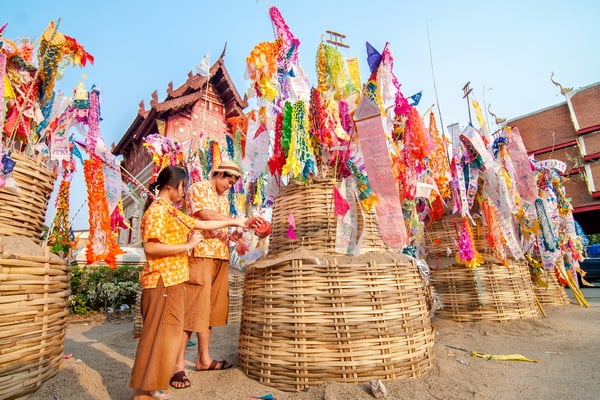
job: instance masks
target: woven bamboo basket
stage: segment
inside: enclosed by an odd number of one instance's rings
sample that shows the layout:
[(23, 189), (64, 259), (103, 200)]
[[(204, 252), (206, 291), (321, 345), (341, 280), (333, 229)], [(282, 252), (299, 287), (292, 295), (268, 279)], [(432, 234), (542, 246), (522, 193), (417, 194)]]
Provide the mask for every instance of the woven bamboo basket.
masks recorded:
[[(283, 253), (301, 248), (315, 252), (321, 255), (340, 255), (335, 252), (337, 218), (334, 213), (333, 196), (333, 188), (335, 183), (331, 180), (316, 180), (310, 183), (302, 185), (293, 183), (284, 187), (275, 201), (273, 209), (273, 231), (270, 236), (269, 247), (269, 253), (274, 254)], [(385, 250), (386, 246), (380, 237), (374, 211), (368, 213), (363, 211), (357, 213), (358, 234), (362, 236), (360, 254)], [(295, 233), (298, 239), (294, 240), (288, 238), (288, 217), (292, 213), (295, 220)]]
[(243, 301), (244, 273), (236, 272), (238, 273), (229, 273), (229, 287), (228, 289), (229, 293), (228, 324), (239, 323), (241, 319)]
[(545, 285), (536, 284), (535, 282), (532, 282), (533, 291), (539, 302), (543, 304), (556, 305), (562, 305), (571, 303), (565, 288), (561, 286), (556, 275), (553, 271), (544, 270), (542, 279)]
[(138, 335), (141, 333), (143, 322), (141, 312), (141, 305), (142, 289), (141, 285), (140, 285), (136, 294), (136, 299), (133, 311), (133, 331), (134, 335)]
[[(4, 246), (4, 251), (0, 251), (0, 399), (17, 399), (35, 391), (46, 381), (58, 373), (59, 364), (63, 354), (66, 328), (67, 302), (70, 291), (69, 286), (69, 269), (67, 263), (53, 254), (39, 255), (30, 255), (34, 253), (45, 254), (30, 239), (0, 237), (0, 247)], [(9, 253), (15, 250), (14, 242), (7, 244), (8, 240), (26, 240), (31, 245), (26, 249), (29, 254)]]
[(458, 249), (458, 245), (457, 245), (460, 234), (460, 221), (458, 217), (454, 215), (447, 215), (427, 225), (426, 224), (424, 238), (426, 253), (428, 258), (441, 257), (445, 257), (453, 255)]
[(325, 382), (361, 383), (376, 379), (408, 378), (425, 374), (432, 366), (432, 349), (434, 336), (421, 278), (414, 261), (405, 256), (390, 252), (370, 253), (354, 257), (346, 256), (316, 258), (314, 253), (300, 250), (271, 260), (260, 261), (247, 269), (244, 287), (244, 299), (239, 344), (238, 365), (246, 375), (266, 385), (289, 391), (296, 391)]
[[(426, 226), (425, 231), (424, 242), (428, 260), (429, 259), (452, 256), (458, 251), (458, 245), (461, 227), (460, 216), (456, 215), (447, 215)], [(474, 246), (480, 254), (490, 257), (494, 257), (494, 250), (490, 245), (486, 237), (487, 233), (487, 229), (482, 220), (477, 215), (473, 219), (476, 223), (471, 228)]]
[(460, 322), (487, 320), (499, 322), (518, 319), (532, 319), (539, 318), (540, 314), (536, 304), (528, 265), (524, 262), (509, 261), (508, 267), (495, 262), (491, 259), (487, 259), (484, 264), (472, 269), (456, 264), (444, 269), (432, 269), (430, 277), (433, 285), (444, 306), (436, 312), (437, 316), (450, 318)]
[(49, 200), (54, 187), (56, 175), (34, 160), (22, 154), (15, 151), (10, 156), (16, 163), (12, 173), (18, 187), (16, 191), (5, 187), (0, 189), (0, 235), (13, 236), (21, 236), (31, 238), (35, 243), (40, 244), (42, 231)]

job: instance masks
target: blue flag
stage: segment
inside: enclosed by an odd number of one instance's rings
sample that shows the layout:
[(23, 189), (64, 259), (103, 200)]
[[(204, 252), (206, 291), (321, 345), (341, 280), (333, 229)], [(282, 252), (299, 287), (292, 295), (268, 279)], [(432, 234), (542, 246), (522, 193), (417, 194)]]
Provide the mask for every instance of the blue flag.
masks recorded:
[(376, 70), (380, 62), (381, 58), (381, 54), (368, 42), (366, 42), (367, 56), (367, 60), (370, 70), (371, 74), (373, 74), (375, 70)]
[(413, 101), (408, 105), (412, 106), (414, 106), (418, 105), (422, 96), (422, 91), (419, 92), (411, 96), (410, 95), (410, 99)]
[(81, 144), (78, 142), (73, 140), (73, 136), (71, 135), (69, 139), (70, 143), (73, 144), (72, 149), (72, 151), (73, 155), (79, 159), (82, 165), (84, 164), (83, 158), (76, 144)]

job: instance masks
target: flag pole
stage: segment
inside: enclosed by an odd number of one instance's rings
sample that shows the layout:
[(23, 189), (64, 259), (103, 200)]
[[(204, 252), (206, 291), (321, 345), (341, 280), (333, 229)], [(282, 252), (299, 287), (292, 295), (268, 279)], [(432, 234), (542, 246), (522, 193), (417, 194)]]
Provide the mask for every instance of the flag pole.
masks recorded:
[(428, 44), (429, 55), (430, 61), (430, 65), (435, 96), (436, 98), (436, 103), (439, 111), (438, 111), (440, 119), (440, 123), (442, 131), (442, 136), (445, 137), (444, 125), (442, 117), (442, 113), (440, 104), (438, 96), (437, 86), (435, 76), (433, 59), (432, 52), (430, 36), (429, 25), (429, 19), (426, 20), (426, 25)]

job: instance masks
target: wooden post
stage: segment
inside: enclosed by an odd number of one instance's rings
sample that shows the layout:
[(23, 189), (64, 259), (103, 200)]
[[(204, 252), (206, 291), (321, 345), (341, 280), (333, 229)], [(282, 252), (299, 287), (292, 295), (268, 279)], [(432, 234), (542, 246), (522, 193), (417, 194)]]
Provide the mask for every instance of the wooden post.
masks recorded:
[(469, 81), (464, 85), (462, 89), (463, 91), (463, 98), (466, 98), (468, 107), (469, 122), (472, 124), (471, 110), (470, 109), (469, 96), (472, 91), (472, 88), (470, 88), (470, 84), (471, 82)]

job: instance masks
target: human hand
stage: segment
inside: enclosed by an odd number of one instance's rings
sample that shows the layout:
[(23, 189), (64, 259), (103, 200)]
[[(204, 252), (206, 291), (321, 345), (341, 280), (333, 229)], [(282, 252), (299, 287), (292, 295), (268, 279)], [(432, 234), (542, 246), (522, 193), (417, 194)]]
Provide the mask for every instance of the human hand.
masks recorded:
[(193, 249), (200, 241), (204, 240), (204, 238), (200, 230), (194, 230), (189, 234), (187, 245), (189, 249)]
[(270, 222), (265, 219), (261, 217), (251, 217), (252, 221), (249, 225), (249, 228), (253, 229), (256, 235), (261, 238), (264, 238), (268, 236), (272, 233), (272, 226)]
[(247, 226), (247, 224), (248, 218), (244, 217), (240, 217), (233, 220), (233, 226), (243, 227), (241, 228), (243, 228)]
[(249, 218), (248, 218), (246, 222), (246, 226), (245, 227), (249, 229), (253, 229), (257, 226), (261, 224), (261, 218), (259, 217), (253, 216)]
[(228, 234), (228, 241), (231, 242), (236, 242), (240, 239), (243, 234), (243, 232), (241, 229), (237, 228), (233, 228)]

